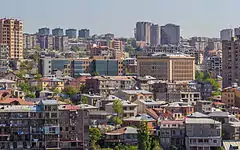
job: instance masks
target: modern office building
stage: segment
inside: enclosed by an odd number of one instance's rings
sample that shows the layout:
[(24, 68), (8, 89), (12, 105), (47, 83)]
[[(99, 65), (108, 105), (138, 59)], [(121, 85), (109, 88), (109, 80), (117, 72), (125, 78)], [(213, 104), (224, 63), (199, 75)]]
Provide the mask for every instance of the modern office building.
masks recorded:
[(59, 36), (57, 37), (61, 36), (64, 36), (64, 32), (63, 29), (59, 28), (56, 28), (52, 30), (52, 35), (55, 36)]
[(166, 45), (170, 44), (177, 45), (180, 43), (180, 26), (178, 25), (172, 24), (168, 24), (164, 26), (161, 26), (161, 44), (163, 45), (168, 44)]
[(66, 105), (62, 105), (58, 106), (57, 100), (43, 100), (37, 105), (27, 105), (23, 106), (21, 105), (3, 106), (0, 113), (1, 119), (1, 128), (0, 132), (1, 136), (0, 145), (1, 149), (77, 149), (81, 149), (85, 150), (89, 148), (89, 127), (88, 113), (87, 111), (76, 106)]
[(152, 24), (151, 29), (150, 42), (151, 46), (156, 46), (160, 44), (160, 28), (158, 24)]
[(91, 73), (94, 74), (98, 74), (102, 76), (116, 76), (120, 75), (118, 73), (118, 60), (112, 59), (108, 59), (106, 60), (93, 60), (92, 62), (91, 69)]
[(235, 38), (230, 41), (224, 40), (226, 41), (222, 41), (222, 48), (223, 46), (222, 53), (222, 70), (223, 84), (223, 88), (228, 87), (232, 85), (232, 83), (238, 83), (239, 86), (240, 84), (240, 72), (238, 71), (240, 67), (240, 63), (238, 63), (240, 58), (240, 48), (239, 50), (240, 44), (240, 39)]
[(66, 36), (69, 38), (77, 38), (77, 30), (75, 29), (68, 29), (64, 32), (66, 32)]
[(162, 80), (173, 81), (190, 81), (195, 79), (195, 58), (187, 55), (179, 54), (156, 54), (158, 55), (150, 56), (139, 56), (137, 59), (138, 76), (139, 76), (143, 77), (147, 75), (155, 77)]
[(135, 37), (137, 41), (143, 41), (149, 44), (150, 44), (151, 27), (151, 23), (149, 22), (137, 22), (136, 25), (136, 37)]
[(38, 46), (37, 35), (35, 34), (23, 34), (23, 49), (33, 49), (37, 47)]
[(9, 58), (18, 59), (22, 59), (23, 57), (23, 22), (19, 20), (13, 19), (9, 19), (3, 18), (5, 19), (0, 19), (0, 44), (7, 44), (9, 48)]
[(41, 36), (46, 36), (50, 35), (50, 29), (46, 27), (44, 28), (40, 28), (38, 31), (38, 35)]
[(90, 30), (88, 29), (82, 29), (80, 30), (79, 31), (79, 36), (77, 37), (82, 38), (89, 38), (90, 36)]
[[(224, 40), (228, 41), (231, 41), (233, 36), (233, 30), (231, 29), (224, 29), (220, 31), (220, 37), (221, 41), (226, 41)], [(237, 31), (236, 29), (235, 33), (235, 35)]]

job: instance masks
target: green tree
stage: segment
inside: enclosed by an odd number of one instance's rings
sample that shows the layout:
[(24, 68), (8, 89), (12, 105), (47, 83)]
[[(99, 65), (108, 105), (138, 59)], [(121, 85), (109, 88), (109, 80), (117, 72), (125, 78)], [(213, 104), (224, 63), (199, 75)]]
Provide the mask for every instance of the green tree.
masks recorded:
[(86, 89), (86, 85), (84, 84), (83, 83), (80, 87), (80, 92), (83, 93), (84, 93), (85, 89)]
[(141, 150), (150, 150), (151, 148), (151, 139), (149, 131), (147, 124), (147, 122), (141, 122), (140, 127), (138, 131), (138, 149)]
[(90, 128), (89, 130), (90, 144), (92, 149), (95, 150), (96, 150), (96, 145), (99, 140), (100, 140), (102, 135), (101, 134), (100, 130), (97, 128)]
[(122, 100), (117, 99), (119, 100), (115, 100), (113, 103), (113, 110), (116, 114), (117, 112), (118, 117), (122, 117), (123, 111), (123, 105), (121, 101)]
[(204, 72), (198, 71), (196, 71), (195, 75), (195, 79), (201, 81), (203, 81), (204, 77)]
[(57, 88), (56, 88), (52, 91), (58, 94), (60, 93), (60, 90)]
[(163, 150), (163, 149), (160, 145), (159, 141), (157, 139), (153, 139), (152, 137), (151, 146), (151, 150)]
[(123, 123), (120, 117), (116, 117), (116, 116), (112, 118), (112, 122), (117, 125), (121, 125)]
[(81, 96), (81, 100), (83, 104), (88, 104), (88, 100), (86, 96)]
[(71, 96), (77, 94), (79, 92), (76, 88), (72, 87), (69, 86), (69, 87), (64, 88), (63, 92), (68, 95)]
[(26, 95), (26, 97), (31, 98), (36, 98), (36, 96), (34, 92), (28, 92)]

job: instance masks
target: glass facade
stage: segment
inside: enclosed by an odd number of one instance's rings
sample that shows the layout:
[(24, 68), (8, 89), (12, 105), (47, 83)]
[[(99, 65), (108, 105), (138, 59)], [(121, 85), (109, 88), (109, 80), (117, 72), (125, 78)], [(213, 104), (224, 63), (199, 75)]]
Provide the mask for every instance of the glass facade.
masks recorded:
[(73, 69), (74, 77), (78, 76), (80, 73), (84, 73), (84, 68), (83, 67), (84, 61), (78, 60), (75, 61), (75, 60), (71, 63), (73, 63)]
[(96, 73), (102, 76), (117, 76), (118, 74), (118, 60), (94, 60), (93, 62), (92, 73)]
[(70, 63), (68, 60), (52, 60), (52, 71), (57, 71), (58, 70), (63, 71), (64, 70), (64, 66)]

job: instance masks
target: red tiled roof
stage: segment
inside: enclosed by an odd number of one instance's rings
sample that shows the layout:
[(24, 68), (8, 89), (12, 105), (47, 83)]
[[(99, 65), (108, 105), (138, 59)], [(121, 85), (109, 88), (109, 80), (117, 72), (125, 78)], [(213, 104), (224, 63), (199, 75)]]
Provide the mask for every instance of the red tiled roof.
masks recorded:
[(17, 102), (21, 105), (33, 105), (33, 103), (31, 102), (24, 101), (23, 99), (15, 98), (6, 98), (8, 99), (0, 100), (0, 104), (9, 104), (9, 105), (13, 103), (13, 102)]

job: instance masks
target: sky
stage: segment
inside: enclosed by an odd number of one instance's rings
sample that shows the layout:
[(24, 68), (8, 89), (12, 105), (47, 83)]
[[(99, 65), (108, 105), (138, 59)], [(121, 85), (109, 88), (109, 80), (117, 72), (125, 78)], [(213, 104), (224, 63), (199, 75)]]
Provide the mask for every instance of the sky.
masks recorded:
[(23, 20), (24, 24), (24, 32), (33, 33), (37, 32), (38, 28), (45, 27), (53, 28), (58, 27), (65, 28), (74, 28), (78, 29), (87, 28), (91, 29), (91, 34), (96, 34), (113, 33), (118, 37), (133, 37), (133, 31), (137, 21), (149, 21), (160, 25), (164, 25), (168, 23), (172, 23), (180, 25), (181, 29), (181, 36), (188, 38), (194, 36), (219, 37), (219, 33), (221, 29), (239, 27), (240, 25), (240, 16), (239, 18), (240, 10), (239, 8), (240, 4), (240, 0), (1, 0), (0, 18), (15, 18)]

